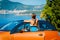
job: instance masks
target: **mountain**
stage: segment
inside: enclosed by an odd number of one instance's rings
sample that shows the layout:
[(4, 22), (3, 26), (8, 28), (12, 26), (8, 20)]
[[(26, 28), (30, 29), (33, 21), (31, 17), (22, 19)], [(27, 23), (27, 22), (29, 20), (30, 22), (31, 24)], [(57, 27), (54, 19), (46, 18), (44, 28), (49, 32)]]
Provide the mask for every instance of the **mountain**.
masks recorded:
[(42, 10), (44, 6), (44, 4), (42, 5), (25, 5), (21, 3), (9, 1), (4, 0), (6, 1), (0, 1), (0, 10)]

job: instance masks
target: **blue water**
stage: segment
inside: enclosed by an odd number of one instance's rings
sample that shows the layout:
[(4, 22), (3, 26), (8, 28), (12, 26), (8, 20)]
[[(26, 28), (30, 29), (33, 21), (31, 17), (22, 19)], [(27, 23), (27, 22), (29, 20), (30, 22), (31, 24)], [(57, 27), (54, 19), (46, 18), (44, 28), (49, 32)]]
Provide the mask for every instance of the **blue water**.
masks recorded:
[[(22, 15), (21, 17), (21, 15), (19, 16), (15, 14), (0, 14), (0, 26), (2, 26), (10, 22), (11, 21), (22, 20), (27, 20), (31, 19), (31, 16), (27, 15), (26, 17), (26, 15)], [(37, 17), (40, 21), (40, 15), (37, 15)]]

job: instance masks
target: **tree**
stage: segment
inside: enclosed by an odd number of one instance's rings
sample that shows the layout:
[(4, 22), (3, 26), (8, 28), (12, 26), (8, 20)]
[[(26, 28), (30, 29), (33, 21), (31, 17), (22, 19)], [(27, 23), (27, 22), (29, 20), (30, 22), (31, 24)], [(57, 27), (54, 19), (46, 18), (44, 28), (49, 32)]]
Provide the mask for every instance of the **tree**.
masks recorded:
[(45, 19), (55, 26), (56, 28), (59, 27), (60, 29), (60, 0), (46, 0), (47, 3), (46, 4), (43, 10), (42, 9), (42, 14), (43, 14), (47, 15), (45, 17)]

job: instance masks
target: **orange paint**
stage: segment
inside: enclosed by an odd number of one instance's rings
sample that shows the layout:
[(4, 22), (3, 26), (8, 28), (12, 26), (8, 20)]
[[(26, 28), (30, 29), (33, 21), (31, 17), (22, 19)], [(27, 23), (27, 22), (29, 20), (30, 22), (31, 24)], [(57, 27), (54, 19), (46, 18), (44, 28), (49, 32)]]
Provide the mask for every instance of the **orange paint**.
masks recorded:
[(58, 31), (45, 31), (45, 40), (59, 40), (59, 38)]
[(14, 36), (14, 40), (44, 40), (45, 33), (43, 32), (23, 32), (25, 33), (21, 33), (11, 34)]
[(10, 32), (0, 31), (0, 40), (10, 40), (11, 39), (10, 36)]
[(45, 31), (33, 32), (26, 32), (20, 33), (10, 34), (10, 32), (4, 32), (6, 31), (2, 32), (4, 31), (0, 32), (0, 40), (60, 40), (60, 36), (58, 35), (58, 31)]

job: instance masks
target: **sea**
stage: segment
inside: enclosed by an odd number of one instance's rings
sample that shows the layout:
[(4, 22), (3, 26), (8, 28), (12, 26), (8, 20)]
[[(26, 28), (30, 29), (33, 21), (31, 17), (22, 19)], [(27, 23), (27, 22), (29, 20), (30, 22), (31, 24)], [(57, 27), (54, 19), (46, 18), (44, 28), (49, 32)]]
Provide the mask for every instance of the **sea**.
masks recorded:
[[(27, 13), (3, 13), (5, 14), (1, 13), (0, 14), (0, 26), (2, 26), (6, 24), (11, 21), (24, 20), (30, 20), (31, 18), (31, 14), (33, 13), (29, 12)], [(38, 13), (34, 13), (36, 14), (36, 18), (38, 18), (38, 20), (41, 20), (40, 16), (40, 12), (36, 12)]]

